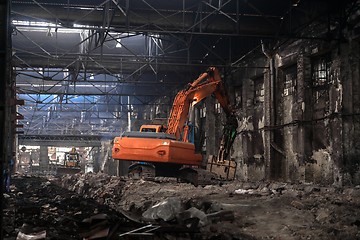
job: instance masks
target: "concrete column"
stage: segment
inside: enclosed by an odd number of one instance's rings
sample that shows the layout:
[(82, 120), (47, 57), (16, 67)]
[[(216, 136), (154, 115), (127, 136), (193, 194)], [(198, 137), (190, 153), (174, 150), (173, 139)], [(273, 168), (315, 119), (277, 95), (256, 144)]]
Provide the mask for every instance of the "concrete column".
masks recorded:
[[(332, 162), (334, 165), (328, 174), (334, 178), (328, 180), (334, 182), (332, 183), (339, 186), (343, 186), (343, 170), (344, 166), (343, 159), (343, 121), (342, 117), (338, 116), (330, 120), (330, 134), (331, 132), (330, 146), (332, 150), (331, 156)], [(342, 104), (343, 91), (342, 82), (340, 78), (342, 74), (341, 69), (342, 61), (339, 55), (333, 61), (331, 69), (335, 69), (333, 73), (330, 80), (333, 84), (330, 88), (329, 94), (330, 104), (330, 112), (337, 114), (342, 112)]]
[[(296, 105), (297, 107), (294, 115), (295, 120), (304, 121), (312, 119), (308, 114), (304, 114), (308, 111), (309, 103), (309, 97), (306, 93), (309, 89), (306, 83), (306, 79), (310, 79), (310, 59), (303, 55), (299, 55), (297, 62), (297, 96)], [(297, 152), (299, 166), (297, 168), (297, 176), (294, 176), (294, 179), (301, 180), (305, 181), (305, 172), (306, 160), (308, 153), (311, 148), (311, 144), (307, 137), (309, 133), (310, 128), (302, 124), (298, 126), (298, 131), (296, 145), (296, 149), (293, 150)]]
[[(301, 115), (301, 120), (305, 122), (312, 120), (312, 92), (310, 84), (311, 78), (311, 60), (309, 56), (305, 55), (300, 55), (297, 62), (297, 70), (298, 92), (299, 96), (298, 103), (300, 104), (302, 116)], [(312, 128), (313, 128), (311, 124), (299, 125), (298, 142), (297, 144), (298, 148), (299, 163), (303, 165), (299, 165), (299, 171), (301, 171), (303, 175), (301, 179), (306, 181), (313, 182), (313, 172), (314, 172), (312, 164), (308, 163), (312, 155)]]
[(48, 146), (40, 146), (40, 150), (39, 167), (39, 172), (43, 174), (45, 174), (48, 170), (49, 172), (49, 163), (48, 150)]
[(100, 147), (94, 147), (94, 150), (92, 151), (93, 165), (93, 171), (96, 173), (100, 171)]
[(112, 159), (111, 154), (112, 146), (111, 141), (107, 140), (109, 141), (103, 141), (101, 142), (101, 146), (102, 150), (100, 156), (100, 160), (101, 170), (109, 175), (117, 175), (117, 169), (118, 167), (116, 162)]
[(205, 129), (206, 139), (206, 159), (208, 159), (208, 156), (217, 154), (216, 151), (216, 131), (218, 131), (218, 126), (216, 126), (215, 115), (215, 100), (213, 97), (209, 97), (205, 99), (206, 113)]
[[(267, 126), (271, 126), (272, 122), (271, 121), (271, 87), (272, 85), (269, 71), (268, 71), (264, 73), (264, 123), (265, 127)], [(264, 148), (265, 170), (265, 179), (270, 179), (271, 173), (270, 165), (271, 161), (271, 144), (272, 132), (268, 130), (265, 130), (264, 135)]]

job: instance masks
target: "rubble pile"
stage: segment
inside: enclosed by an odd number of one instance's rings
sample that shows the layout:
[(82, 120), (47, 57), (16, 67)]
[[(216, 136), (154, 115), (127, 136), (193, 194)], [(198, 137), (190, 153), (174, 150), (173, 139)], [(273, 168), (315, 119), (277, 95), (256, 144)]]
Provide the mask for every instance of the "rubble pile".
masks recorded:
[(128, 231), (128, 227), (133, 228), (140, 225), (132, 221), (105, 205), (100, 204), (91, 199), (86, 199), (79, 195), (53, 184), (47, 178), (19, 176), (14, 176), (12, 180), (11, 192), (4, 194), (4, 198), (5, 202), (3, 211), (4, 215), (3, 221), (5, 225), (4, 230), (4, 239), (28, 240), (33, 239), (90, 239), (96, 236), (110, 236), (110, 233), (115, 231), (117, 226), (121, 224), (124, 231)]
[(6, 202), (4, 212), (5, 236), (9, 239), (120, 239), (133, 237), (155, 239), (284, 239), (290, 240), (305, 239), (360, 239), (360, 187), (333, 187), (308, 184), (295, 184), (272, 182), (230, 182), (219, 185), (195, 186), (170, 180), (158, 182), (139, 180), (129, 180), (100, 173), (89, 173), (65, 176), (53, 179), (19, 176), (13, 180), (10, 193), (4, 195)]
[(84, 174), (64, 175), (59, 179), (55, 179), (54, 182), (64, 188), (74, 192), (86, 198), (96, 199), (97, 202), (101, 204), (105, 204), (111, 207), (116, 207), (121, 200), (122, 192), (126, 182), (123, 178), (114, 176), (110, 176), (106, 174), (102, 173), (91, 173)]
[[(86, 187), (82, 188), (86, 196), (97, 198), (99, 194), (99, 189), (107, 189), (107, 191), (117, 192), (120, 196), (113, 196), (107, 200), (100, 198), (100, 202), (108, 204), (118, 211), (125, 211), (132, 214), (133, 219), (140, 222), (153, 224), (160, 221), (175, 224), (184, 224), (201, 232), (204, 239), (222, 236), (226, 236), (233, 239), (360, 239), (360, 187), (343, 187), (323, 186), (302, 183), (296, 184), (273, 182), (242, 182), (236, 181), (220, 185), (196, 186), (175, 181), (161, 182), (156, 182), (140, 180), (136, 181), (120, 179), (120, 189), (114, 191), (106, 187), (110, 180), (109, 176), (102, 174), (93, 174), (90, 176), (79, 175), (74, 177), (71, 185), (65, 184), (66, 180), (62, 180), (63, 186), (70, 189), (77, 185), (76, 178), (80, 181), (86, 180)], [(105, 184), (104, 188), (96, 184), (101, 182)], [(117, 203), (110, 203), (112, 199), (116, 199)]]

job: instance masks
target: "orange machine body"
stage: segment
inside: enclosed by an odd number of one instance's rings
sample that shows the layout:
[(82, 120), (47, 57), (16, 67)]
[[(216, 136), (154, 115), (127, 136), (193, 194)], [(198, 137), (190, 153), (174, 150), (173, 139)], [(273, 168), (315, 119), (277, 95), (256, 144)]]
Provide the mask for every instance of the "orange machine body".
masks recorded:
[(113, 159), (133, 161), (141, 161), (157, 163), (171, 163), (187, 165), (193, 165), (200, 166), (202, 159), (202, 155), (195, 152), (195, 148), (194, 144), (170, 139), (148, 138), (142, 138), (122, 136), (123, 137), (116, 137), (114, 140), (114, 144), (112, 152)]
[(207, 72), (200, 75), (196, 80), (191, 83), (184, 89), (179, 92), (175, 98), (169, 118), (167, 126), (157, 125), (143, 125), (139, 132), (125, 132), (119, 137), (115, 137), (112, 152), (113, 159), (120, 160), (134, 161), (156, 163), (169, 163), (200, 166), (202, 162), (202, 155), (195, 152), (195, 145), (189, 142), (187, 136), (186, 124), (188, 120), (189, 111), (190, 107), (196, 104), (209, 95), (214, 94), (227, 115), (232, 112), (229, 99), (222, 83), (219, 71), (214, 67), (210, 67)]

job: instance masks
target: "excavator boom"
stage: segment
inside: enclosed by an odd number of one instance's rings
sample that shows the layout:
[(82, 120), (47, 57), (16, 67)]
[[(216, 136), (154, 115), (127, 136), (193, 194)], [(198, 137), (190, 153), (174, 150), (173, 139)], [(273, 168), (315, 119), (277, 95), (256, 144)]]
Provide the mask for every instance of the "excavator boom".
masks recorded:
[(176, 95), (168, 121), (168, 126), (167, 133), (175, 135), (176, 139), (180, 140), (183, 130), (185, 124), (188, 119), (189, 110), (191, 105), (195, 105), (208, 96), (214, 94), (215, 96), (227, 115), (231, 115), (232, 111), (230, 102), (223, 85), (218, 69), (214, 67), (210, 67), (206, 72), (202, 74), (192, 83), (188, 85), (185, 89), (181, 91)]

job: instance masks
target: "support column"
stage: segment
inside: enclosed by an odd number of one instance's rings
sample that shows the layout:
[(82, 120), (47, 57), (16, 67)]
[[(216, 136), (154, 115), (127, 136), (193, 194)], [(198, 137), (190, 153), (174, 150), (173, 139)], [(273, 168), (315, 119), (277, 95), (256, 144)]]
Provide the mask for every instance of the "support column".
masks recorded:
[(44, 174), (48, 172), (49, 170), (49, 163), (48, 150), (48, 146), (40, 146), (40, 150), (39, 165), (39, 172)]
[(207, 160), (209, 155), (215, 155), (216, 153), (216, 131), (218, 130), (218, 126), (216, 126), (215, 121), (215, 100), (213, 97), (209, 97), (205, 99), (206, 111), (205, 131), (206, 141), (206, 158)]
[[(267, 72), (264, 73), (264, 126), (271, 126), (272, 122), (271, 120), (272, 98), (271, 87), (272, 87), (270, 74), (268, 70)], [(271, 175), (271, 146), (272, 134), (271, 130), (266, 130), (265, 128), (264, 137), (264, 148), (265, 170), (265, 179), (270, 179)]]
[[(310, 67), (310, 58), (303, 55), (299, 55), (297, 62), (297, 103), (296, 120), (303, 121), (311, 120), (309, 109), (311, 93), (307, 93), (308, 87), (305, 80), (310, 79), (311, 70)], [(311, 144), (309, 140), (309, 131), (311, 131), (308, 126), (302, 124), (298, 126), (298, 137), (296, 143), (297, 147), (296, 151), (297, 151), (298, 160), (299, 164), (297, 172), (298, 172), (296, 179), (305, 181), (306, 173), (305, 175), (306, 164), (306, 160), (309, 154), (311, 154)]]

